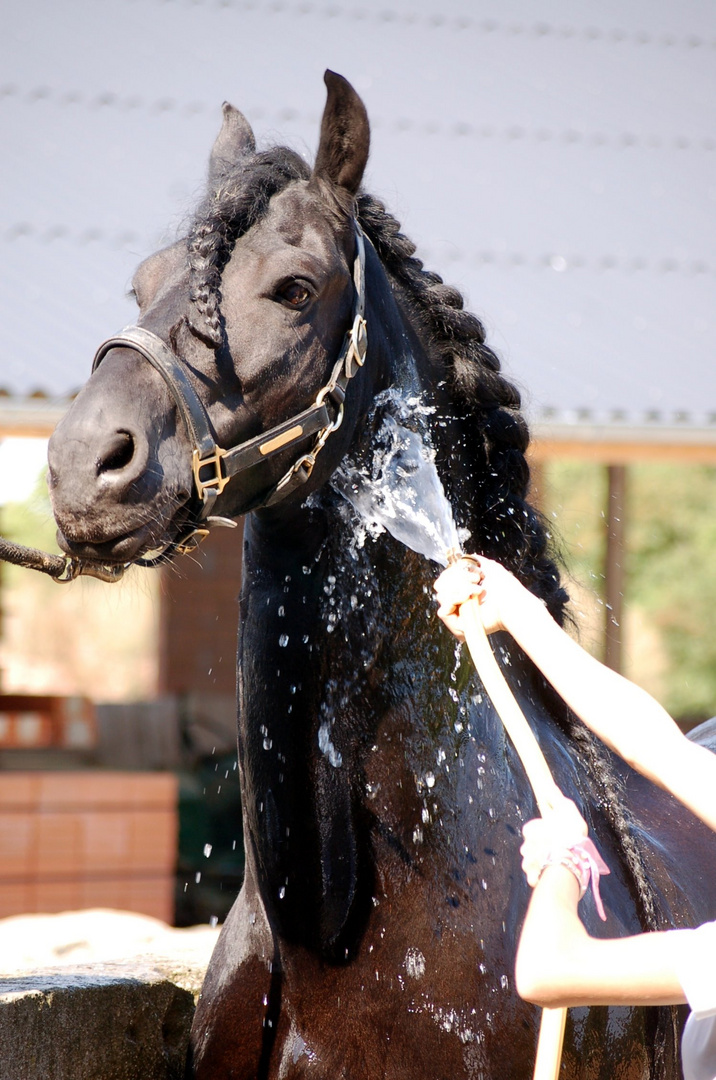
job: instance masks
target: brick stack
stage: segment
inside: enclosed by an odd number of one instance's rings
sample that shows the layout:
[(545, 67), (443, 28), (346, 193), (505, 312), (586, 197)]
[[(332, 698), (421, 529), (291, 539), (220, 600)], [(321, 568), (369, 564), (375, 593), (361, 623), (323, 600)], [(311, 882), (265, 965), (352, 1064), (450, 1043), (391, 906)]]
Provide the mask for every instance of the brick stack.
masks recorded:
[(35, 750), (53, 747), (69, 750), (89, 750), (95, 747), (97, 740), (95, 708), (89, 700), (77, 697), (62, 697), (39, 695), (8, 695), (0, 695), (0, 749), (19, 750)]
[(177, 842), (177, 777), (168, 773), (126, 773), (93, 771), (69, 772), (4, 772), (0, 777), (0, 917), (27, 912), (51, 912), (92, 907), (111, 907), (148, 914), (169, 922), (173, 919), (173, 897)]

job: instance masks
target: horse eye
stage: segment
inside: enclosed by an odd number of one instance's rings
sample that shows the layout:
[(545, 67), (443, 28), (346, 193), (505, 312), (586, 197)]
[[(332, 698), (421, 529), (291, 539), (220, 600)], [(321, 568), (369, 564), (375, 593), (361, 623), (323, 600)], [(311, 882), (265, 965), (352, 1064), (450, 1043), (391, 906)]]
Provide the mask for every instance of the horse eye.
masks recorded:
[(278, 292), (279, 298), (291, 306), (298, 309), (304, 307), (310, 298), (310, 292), (301, 282), (295, 281), (291, 281), (282, 286)]

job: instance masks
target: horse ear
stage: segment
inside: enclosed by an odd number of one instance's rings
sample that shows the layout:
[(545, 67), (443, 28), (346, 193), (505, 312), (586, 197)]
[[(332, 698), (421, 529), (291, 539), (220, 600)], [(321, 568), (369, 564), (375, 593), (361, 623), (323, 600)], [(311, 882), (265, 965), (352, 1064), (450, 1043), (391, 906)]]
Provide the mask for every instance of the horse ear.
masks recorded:
[(255, 138), (249, 123), (242, 113), (227, 102), (223, 102), (223, 123), (212, 149), (209, 162), (209, 181), (211, 186), (219, 185), (230, 169), (237, 165), (242, 158), (255, 152)]
[(355, 195), (359, 187), (368, 158), (370, 139), (370, 131), (366, 109), (361, 99), (347, 80), (328, 69), (323, 77), (327, 88), (327, 100), (322, 119), (320, 140), (312, 177), (323, 179), (347, 190), (351, 195)]

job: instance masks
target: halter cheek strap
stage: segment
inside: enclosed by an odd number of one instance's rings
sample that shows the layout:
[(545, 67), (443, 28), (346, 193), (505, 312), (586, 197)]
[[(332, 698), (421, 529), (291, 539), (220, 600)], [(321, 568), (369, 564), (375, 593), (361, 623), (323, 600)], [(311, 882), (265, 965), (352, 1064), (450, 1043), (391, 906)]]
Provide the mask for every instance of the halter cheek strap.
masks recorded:
[[(356, 253), (353, 266), (354, 296), (352, 322), (328, 382), (321, 389), (310, 407), (258, 436), (226, 450), (217, 444), (207, 412), (193, 387), (182, 361), (157, 335), (143, 327), (129, 326), (103, 343), (95, 355), (92, 371), (96, 370), (113, 348), (130, 348), (147, 360), (163, 378), (182, 418), (192, 445), (192, 469), (195, 492), (202, 505), (198, 521), (209, 525), (214, 503), (232, 477), (281, 451), (314, 435), (316, 439), (310, 451), (300, 456), (277, 483), (249, 509), (256, 509), (273, 505), (293, 493), (310, 479), (318, 455), (331, 434), (340, 427), (343, 417), (344, 402), (348, 384), (365, 362), (367, 347), (367, 327), (365, 319), (365, 240), (359, 224), (355, 220)], [(180, 550), (193, 546), (208, 533), (208, 528), (192, 527), (174, 546)]]

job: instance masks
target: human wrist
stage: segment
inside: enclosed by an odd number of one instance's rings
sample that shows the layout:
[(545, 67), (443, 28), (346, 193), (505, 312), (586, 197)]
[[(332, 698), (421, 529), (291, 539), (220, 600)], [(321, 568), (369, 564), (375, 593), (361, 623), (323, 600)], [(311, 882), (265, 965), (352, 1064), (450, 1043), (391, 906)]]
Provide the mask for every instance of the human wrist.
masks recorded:
[(520, 583), (515, 582), (516, 590), (511, 602), (504, 605), (503, 624), (505, 629), (518, 641), (523, 637), (528, 637), (534, 632), (543, 632), (545, 625), (553, 621), (544, 602)]
[(590, 838), (583, 836), (573, 843), (553, 849), (548, 853), (543, 861), (537, 881), (538, 886), (543, 874), (551, 867), (560, 867), (572, 876), (579, 888), (578, 901), (582, 899), (591, 883), (596, 908), (601, 919), (605, 921), (606, 917), (600, 895), (599, 884), (600, 875), (608, 875), (610, 872)]

